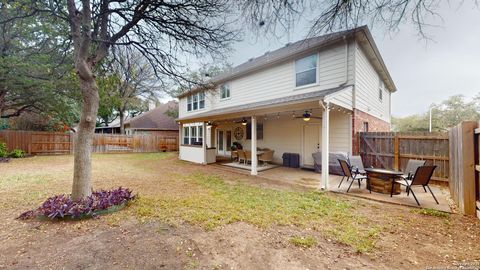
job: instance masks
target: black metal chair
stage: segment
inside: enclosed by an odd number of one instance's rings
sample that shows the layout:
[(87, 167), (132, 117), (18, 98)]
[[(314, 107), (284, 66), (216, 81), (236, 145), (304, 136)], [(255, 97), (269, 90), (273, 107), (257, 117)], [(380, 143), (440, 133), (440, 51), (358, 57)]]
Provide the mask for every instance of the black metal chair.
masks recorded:
[(412, 188), (412, 186), (422, 186), (426, 191), (425, 187), (429, 190), (436, 203), (439, 204), (439, 203), (432, 191), (428, 185), (433, 173), (437, 166), (422, 166), (418, 167), (412, 179), (411, 180), (405, 179), (395, 181), (395, 182), (400, 184), (406, 186), (407, 194), (408, 197), (410, 192), (411, 192), (415, 200), (420, 207), (420, 204)]
[(407, 180), (412, 180), (413, 176), (414, 176), (416, 171), (418, 167), (423, 166), (425, 165), (426, 161), (422, 160), (419, 160), (409, 159), (404, 173), (401, 177), (402, 179)]
[[(342, 183), (345, 178), (348, 179), (345, 181), (347, 181), (351, 178), (352, 180), (347, 190), (347, 194), (348, 193), (352, 185), (355, 181), (356, 180), (358, 180), (359, 189), (361, 186), (361, 180), (366, 179), (367, 179), (367, 177), (363, 175), (362, 175), (358, 172), (358, 168), (356, 171), (352, 172), (352, 169), (346, 160), (340, 159), (338, 159), (341, 168), (344, 176), (342, 178), (340, 183), (338, 187), (339, 189)], [(367, 189), (368, 187), (369, 186), (367, 182)]]

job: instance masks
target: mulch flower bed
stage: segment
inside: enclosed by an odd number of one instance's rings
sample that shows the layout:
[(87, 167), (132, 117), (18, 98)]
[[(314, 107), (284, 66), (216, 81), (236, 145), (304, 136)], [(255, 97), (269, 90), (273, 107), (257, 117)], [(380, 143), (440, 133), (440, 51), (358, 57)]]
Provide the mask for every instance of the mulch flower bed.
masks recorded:
[(120, 210), (130, 201), (134, 199), (135, 197), (129, 189), (119, 187), (118, 189), (108, 190), (102, 190), (94, 192), (89, 196), (83, 199), (76, 201), (72, 200), (71, 196), (63, 194), (48, 198), (41, 206), (34, 210), (27, 211), (21, 214), (18, 218), (23, 220), (36, 218), (42, 220), (49, 219), (54, 220), (79, 219), (90, 218)]

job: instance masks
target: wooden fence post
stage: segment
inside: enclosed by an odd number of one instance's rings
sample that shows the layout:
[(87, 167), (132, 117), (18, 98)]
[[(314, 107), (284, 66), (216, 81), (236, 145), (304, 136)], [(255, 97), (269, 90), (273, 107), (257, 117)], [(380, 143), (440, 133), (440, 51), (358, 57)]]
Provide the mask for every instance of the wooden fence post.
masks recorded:
[(399, 138), (398, 133), (395, 133), (394, 136), (394, 168), (395, 170), (399, 170), (400, 169), (399, 160)]
[(474, 130), (477, 126), (477, 123), (472, 121), (465, 121), (450, 130), (450, 169), (449, 184), (452, 196), (454, 200), (458, 205), (461, 213), (469, 215), (476, 215), (475, 172)]

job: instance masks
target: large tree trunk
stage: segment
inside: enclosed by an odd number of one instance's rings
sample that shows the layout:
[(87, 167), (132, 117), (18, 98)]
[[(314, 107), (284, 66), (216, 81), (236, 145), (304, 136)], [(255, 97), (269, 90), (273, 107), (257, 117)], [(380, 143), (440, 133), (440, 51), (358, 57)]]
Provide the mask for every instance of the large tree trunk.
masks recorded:
[(120, 124), (120, 134), (123, 135), (125, 134), (124, 123), (124, 112), (123, 110), (119, 110)]
[(91, 194), (92, 190), (91, 180), (92, 176), (91, 163), (91, 151), (94, 132), (99, 103), (98, 89), (93, 75), (86, 78), (79, 76), (83, 99), (82, 110), (80, 122), (78, 126), (77, 138), (74, 147), (74, 175), (72, 191), (72, 198), (75, 200), (82, 198)]

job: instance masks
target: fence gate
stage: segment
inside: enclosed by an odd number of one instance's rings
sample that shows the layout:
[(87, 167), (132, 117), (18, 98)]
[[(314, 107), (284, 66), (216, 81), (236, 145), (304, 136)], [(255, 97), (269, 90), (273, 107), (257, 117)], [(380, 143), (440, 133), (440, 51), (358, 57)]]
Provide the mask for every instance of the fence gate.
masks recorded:
[(475, 179), (475, 183), (476, 203), (476, 213), (478, 218), (480, 218), (480, 128), (476, 128), (474, 131), (475, 140), (474, 138), (475, 146), (475, 168), (476, 172)]
[(32, 132), (28, 152), (31, 154), (67, 154), (72, 152), (72, 148), (73, 146), (72, 141), (71, 134), (67, 133), (40, 132)]
[(448, 184), (449, 168), (449, 138), (447, 133), (437, 133), (415, 132), (408, 133), (404, 132), (400, 133), (394, 132), (365, 132), (360, 134), (360, 154), (365, 164), (364, 165), (389, 169), (404, 170), (409, 159), (417, 159), (426, 160), (428, 164), (436, 165), (437, 166), (432, 179), (438, 183), (444, 184)]

